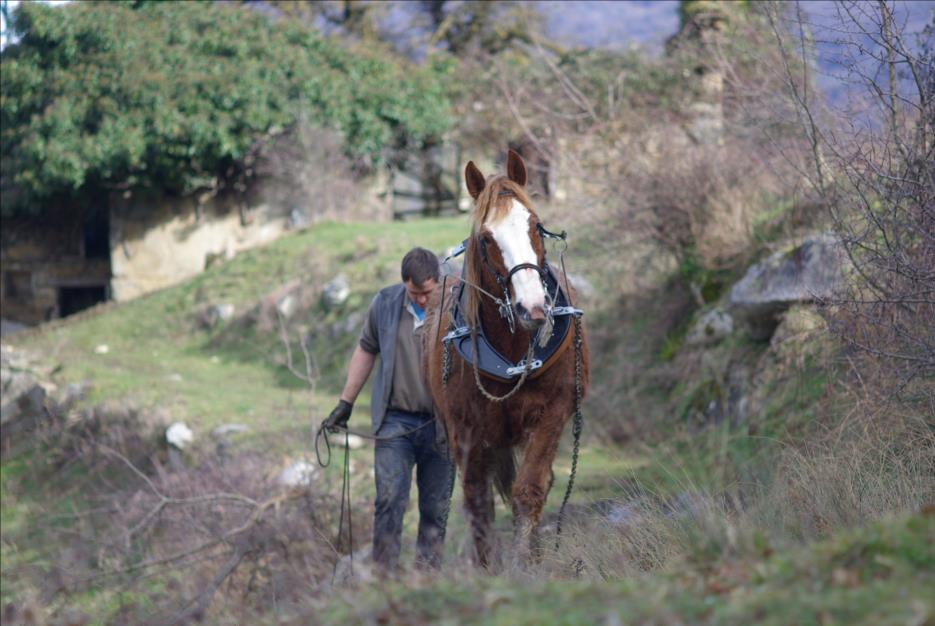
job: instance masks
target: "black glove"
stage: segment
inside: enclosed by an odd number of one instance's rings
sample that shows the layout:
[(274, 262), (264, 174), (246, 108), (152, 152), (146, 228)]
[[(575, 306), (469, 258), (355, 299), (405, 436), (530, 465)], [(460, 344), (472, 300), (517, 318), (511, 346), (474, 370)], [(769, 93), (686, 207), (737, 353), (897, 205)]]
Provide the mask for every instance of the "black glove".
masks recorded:
[(352, 412), (353, 404), (341, 399), (323, 423), (323, 427), (330, 432), (336, 432), (337, 427), (346, 427)]

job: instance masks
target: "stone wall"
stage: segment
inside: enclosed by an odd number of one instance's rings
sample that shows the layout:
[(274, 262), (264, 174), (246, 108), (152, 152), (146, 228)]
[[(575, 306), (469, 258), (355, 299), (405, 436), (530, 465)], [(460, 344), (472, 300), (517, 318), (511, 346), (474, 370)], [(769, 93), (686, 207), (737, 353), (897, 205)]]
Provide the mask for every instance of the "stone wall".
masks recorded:
[(0, 238), (0, 264), (2, 268), (0, 299), (4, 319), (30, 324), (34, 324), (60, 317), (63, 296), (83, 290), (98, 291), (102, 299), (106, 298), (110, 277), (109, 261), (106, 257), (90, 258), (85, 247), (84, 212), (73, 208), (61, 207), (41, 217), (4, 217)]
[[(347, 187), (341, 201), (337, 203), (313, 194), (299, 178), (288, 181), (280, 171), (278, 176), (263, 179), (244, 195), (219, 195), (200, 202), (197, 197), (173, 197), (157, 192), (135, 192), (131, 194), (113, 194), (110, 200), (111, 298), (122, 301), (177, 283), (200, 273), (213, 263), (231, 258), (241, 251), (267, 244), (290, 231), (303, 228), (323, 220), (362, 219), (382, 221), (391, 219), (391, 210), (385, 194), (386, 177), (378, 173)], [(336, 190), (342, 186), (333, 171), (326, 175), (318, 173), (326, 179), (320, 183)], [(300, 169), (306, 173), (310, 166), (306, 165)]]
[(111, 200), (111, 295), (114, 300), (123, 301), (177, 283), (199, 273), (215, 260), (231, 258), (240, 251), (272, 241), (289, 229), (289, 213), (283, 208), (263, 204), (250, 208), (235, 198), (214, 198), (200, 205), (195, 197), (170, 198), (157, 194), (136, 193), (128, 196), (116, 195)]
[[(325, 220), (356, 220), (387, 221), (393, 218), (393, 180), (382, 167), (361, 176), (341, 152), (341, 143), (327, 131), (312, 131), (282, 138), (273, 152), (258, 163), (255, 182), (245, 193), (205, 197), (168, 195), (160, 190), (116, 192), (100, 199), (99, 206), (62, 206), (39, 218), (4, 218), (2, 233), (2, 300), (4, 328), (14, 328), (13, 322), (35, 325), (88, 306), (89, 299), (124, 301), (181, 282), (205, 270), (212, 263), (230, 258), (242, 251), (271, 242), (291, 230), (300, 229)], [(100, 249), (89, 255), (87, 212), (96, 209), (105, 218), (93, 224)]]

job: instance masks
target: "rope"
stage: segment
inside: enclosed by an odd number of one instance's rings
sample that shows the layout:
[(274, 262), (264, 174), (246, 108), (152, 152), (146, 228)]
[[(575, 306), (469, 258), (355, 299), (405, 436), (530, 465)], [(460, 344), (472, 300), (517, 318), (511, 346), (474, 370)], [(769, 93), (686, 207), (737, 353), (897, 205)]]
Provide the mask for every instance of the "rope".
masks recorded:
[[(381, 441), (390, 441), (407, 436), (424, 428), (430, 424), (434, 423), (435, 417), (418, 426), (403, 432), (390, 436), (384, 436), (374, 435), (350, 429), (344, 426), (334, 426), (330, 429), (334, 432), (342, 432), (346, 435), (353, 435), (376, 442)], [(322, 468), (329, 467), (331, 460), (331, 445), (330, 441), (326, 435), (326, 429), (323, 423), (316, 434), (315, 443), (315, 449), (317, 461)], [(325, 442), (325, 449), (327, 453), (327, 461), (322, 461), (322, 456), (320, 452), (320, 442), (323, 438)]]
[(451, 275), (447, 275), (446, 278), (449, 276), (475, 289), (488, 297), (492, 300), (498, 305), (502, 305), (506, 304), (502, 299), (495, 296), (488, 291), (470, 281), (460, 276)]
[(578, 461), (583, 420), (580, 409), (581, 397), (581, 348), (582, 342), (580, 330), (580, 316), (574, 316), (575, 330), (575, 409), (573, 427), (573, 438), (574, 438), (571, 470), (569, 479), (559, 513), (556, 531), (556, 551), (559, 547), (565, 508), (570, 498), (575, 480)]
[[(337, 539), (339, 545), (341, 540), (344, 524), (345, 508), (347, 512), (347, 526), (348, 550), (351, 576), (353, 576), (353, 543), (351, 509), (350, 480), (349, 459), (349, 433), (345, 430), (345, 449), (342, 490), (341, 497), (339, 522)], [(334, 585), (338, 562), (336, 560), (332, 575), (332, 585)]]

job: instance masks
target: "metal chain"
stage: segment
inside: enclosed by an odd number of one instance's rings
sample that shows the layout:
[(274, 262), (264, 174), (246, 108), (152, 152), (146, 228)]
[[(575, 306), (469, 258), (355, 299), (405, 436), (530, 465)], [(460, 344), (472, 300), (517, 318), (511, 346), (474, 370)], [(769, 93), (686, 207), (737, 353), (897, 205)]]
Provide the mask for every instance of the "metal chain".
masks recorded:
[(443, 387), (447, 387), (450, 376), (451, 361), (450, 344), (448, 341), (443, 341), (442, 370), (442, 381)]
[(573, 427), (573, 448), (571, 472), (558, 517), (556, 532), (556, 550), (559, 546), (563, 519), (566, 506), (570, 498), (575, 480), (579, 453), (583, 419), (580, 411), (581, 397), (581, 349), (582, 341), (580, 329), (580, 318), (577, 314), (574, 318), (575, 328), (575, 409)]
[(530, 371), (535, 347), (535, 337), (530, 343), (529, 349), (525, 358), (525, 365), (521, 376), (514, 387), (507, 393), (502, 396), (496, 396), (488, 392), (484, 387), (480, 378), (478, 365), (479, 357), (476, 338), (476, 328), (471, 332), (474, 356), (472, 367), (475, 383), (477, 388), (485, 398), (492, 402), (498, 403), (506, 400), (518, 392), (525, 382)]
[(452, 496), (455, 484), (456, 474), (456, 468), (453, 457), (450, 450), (446, 450), (449, 462), (448, 481), (448, 494), (442, 514), (443, 520), (443, 527), (447, 533), (447, 527), (451, 506)]

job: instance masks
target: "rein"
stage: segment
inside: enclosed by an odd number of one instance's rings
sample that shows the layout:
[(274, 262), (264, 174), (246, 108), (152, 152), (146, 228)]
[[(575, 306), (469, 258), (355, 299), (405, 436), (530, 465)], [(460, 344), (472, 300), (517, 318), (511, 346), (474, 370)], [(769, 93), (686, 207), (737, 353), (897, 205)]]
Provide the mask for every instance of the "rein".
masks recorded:
[[(336, 426), (332, 427), (332, 431), (343, 432), (346, 436), (353, 435), (376, 442), (381, 441), (389, 441), (405, 437), (424, 428), (435, 421), (435, 417), (418, 426), (398, 434), (390, 436), (384, 436), (374, 435), (354, 430), (341, 426)], [(326, 434), (326, 429), (323, 424), (317, 431), (315, 439), (315, 449), (317, 461), (322, 468), (328, 467), (331, 462), (331, 443)], [(325, 442), (326, 460), (322, 461), (322, 456), (320, 450), (320, 442), (323, 438)]]

